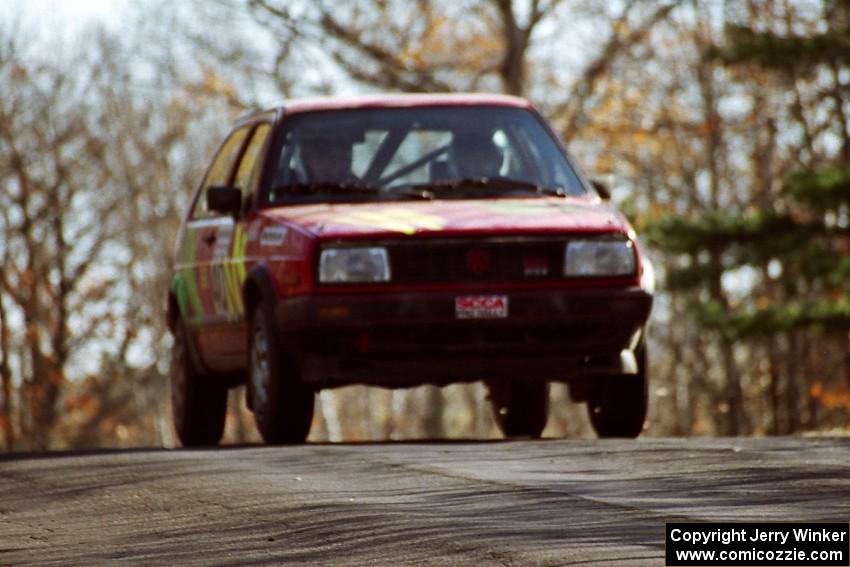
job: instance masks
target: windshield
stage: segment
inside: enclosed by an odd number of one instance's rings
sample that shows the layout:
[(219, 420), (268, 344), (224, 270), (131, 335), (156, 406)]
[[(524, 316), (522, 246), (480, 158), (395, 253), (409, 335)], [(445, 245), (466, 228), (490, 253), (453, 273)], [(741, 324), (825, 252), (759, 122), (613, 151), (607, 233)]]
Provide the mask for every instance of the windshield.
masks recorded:
[(283, 140), (269, 194), (269, 201), (276, 204), (344, 200), (439, 199), (524, 195), (583, 195), (586, 191), (555, 141), (533, 113), (524, 109), (494, 106), (436, 107), (380, 108), (323, 111), (296, 114), (286, 120)]

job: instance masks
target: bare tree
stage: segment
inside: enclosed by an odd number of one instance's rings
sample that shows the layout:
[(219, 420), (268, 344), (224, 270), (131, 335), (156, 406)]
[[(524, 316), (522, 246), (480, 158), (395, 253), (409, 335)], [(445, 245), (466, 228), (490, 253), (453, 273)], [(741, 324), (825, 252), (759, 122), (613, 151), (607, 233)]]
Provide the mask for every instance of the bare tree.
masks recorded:
[(77, 66), (76, 72), (70, 72), (67, 67), (24, 56), (18, 49), (16, 37), (3, 42), (9, 47), (3, 57), (4, 82), (13, 87), (0, 103), (0, 138), (3, 142), (1, 161), (5, 268), (0, 276), (0, 289), (22, 319), (24, 335), (23, 353), (16, 364), (23, 370), (23, 403), (28, 421), (24, 425), (35, 448), (47, 448), (50, 434), (56, 421), (60, 396), (66, 381), (66, 369), (71, 353), (80, 343), (89, 341), (93, 331), (110, 314), (91, 310), (92, 305), (105, 300), (111, 277), (95, 267), (105, 250), (105, 244), (118, 227), (111, 215), (120, 204), (122, 195), (106, 185), (108, 173), (97, 166), (104, 143), (92, 135), (98, 106), (90, 95), (90, 87), (100, 79), (98, 66)]
[(496, 90), (518, 95), (526, 92), (528, 56), (535, 32), (541, 23), (556, 13), (560, 0), (533, 0), (525, 4), (508, 0), (464, 0), (460, 2), (447, 2), (440, 0), (419, 0), (411, 2), (373, 0), (365, 4), (316, 3), (312, 10), (305, 10), (271, 0), (250, 0), (247, 5), (261, 25), (287, 29), (291, 35), (318, 46), (350, 77), (369, 86), (405, 92), (437, 92), (482, 90)]
[(170, 251), (179, 221), (193, 189), (226, 123), (219, 115), (233, 112), (217, 93), (208, 93), (209, 101), (198, 106), (195, 84), (174, 69), (170, 58), (148, 59), (130, 36), (119, 37), (94, 27), (66, 46), (23, 33), (0, 30), (0, 76), (8, 89), (0, 103), (0, 248), (4, 269), (0, 275), (0, 374), (3, 386), (0, 419), (7, 449), (18, 439), (22, 448), (94, 445), (105, 441), (162, 443), (158, 423), (163, 411), (169, 343), (162, 314), (170, 267)]

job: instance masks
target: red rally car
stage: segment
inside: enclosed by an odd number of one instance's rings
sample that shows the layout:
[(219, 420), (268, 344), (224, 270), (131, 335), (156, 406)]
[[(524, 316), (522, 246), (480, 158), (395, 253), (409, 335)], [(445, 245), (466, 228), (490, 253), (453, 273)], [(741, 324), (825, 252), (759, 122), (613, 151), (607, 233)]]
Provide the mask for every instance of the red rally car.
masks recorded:
[(270, 444), (303, 442), (309, 433), (316, 391), (355, 383), (395, 388), (482, 380), (489, 389), (496, 420), (506, 436), (540, 437), (548, 416), (548, 383), (567, 382), (573, 400), (586, 403), (593, 426), (600, 437), (636, 437), (642, 430), (647, 411), (646, 326), (652, 303), (651, 275), (628, 221), (607, 202), (604, 187), (588, 182), (544, 119), (522, 98), (488, 95), (390, 95), (384, 96), (296, 100), (240, 120), (221, 145), (196, 192), (178, 238), (166, 317), (175, 339), (172, 367), (172, 402), (176, 431), (183, 445), (216, 444), (222, 435), (228, 387), (246, 383), (247, 401), (263, 439)]

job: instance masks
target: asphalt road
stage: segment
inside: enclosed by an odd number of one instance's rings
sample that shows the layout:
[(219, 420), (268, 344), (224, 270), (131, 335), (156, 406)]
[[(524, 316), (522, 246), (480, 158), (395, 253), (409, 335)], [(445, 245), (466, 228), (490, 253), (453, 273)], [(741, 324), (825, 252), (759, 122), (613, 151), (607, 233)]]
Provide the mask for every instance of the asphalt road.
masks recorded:
[(677, 439), (624, 441), (546, 441), (348, 444), (272, 448), (255, 446), (202, 450), (145, 450), (0, 456), (0, 565), (104, 564), (185, 565), (295, 564), (331, 565), (663, 565), (663, 522), (674, 520), (850, 520), (850, 439)]

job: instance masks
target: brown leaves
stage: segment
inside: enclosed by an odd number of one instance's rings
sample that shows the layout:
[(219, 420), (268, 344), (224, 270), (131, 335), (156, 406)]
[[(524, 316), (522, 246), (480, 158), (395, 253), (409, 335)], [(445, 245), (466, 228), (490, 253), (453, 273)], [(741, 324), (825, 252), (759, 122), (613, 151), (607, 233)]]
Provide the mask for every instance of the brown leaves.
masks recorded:
[(87, 420), (93, 419), (98, 413), (100, 405), (98, 400), (88, 393), (80, 393), (70, 397), (65, 402), (64, 406), (67, 413), (79, 412)]
[(821, 406), (827, 409), (835, 409), (850, 410), (850, 390), (845, 384), (839, 384), (829, 390), (821, 381), (816, 381), (811, 386), (809, 390), (810, 397), (818, 401)]

